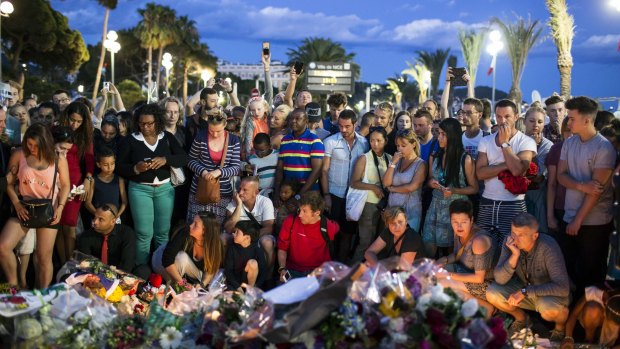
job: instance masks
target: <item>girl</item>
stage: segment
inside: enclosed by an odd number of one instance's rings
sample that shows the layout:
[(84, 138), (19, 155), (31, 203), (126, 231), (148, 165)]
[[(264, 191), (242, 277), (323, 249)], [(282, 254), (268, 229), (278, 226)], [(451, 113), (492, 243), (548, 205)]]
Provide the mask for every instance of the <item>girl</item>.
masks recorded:
[(91, 190), (88, 195), (85, 205), (87, 210), (94, 216), (97, 208), (104, 204), (112, 204), (118, 208), (117, 218), (117, 225), (121, 222), (120, 218), (122, 214), (126, 209), (127, 205), (127, 195), (125, 189), (125, 182), (123, 178), (114, 173), (115, 167), (116, 157), (113, 151), (108, 148), (102, 148), (96, 156), (97, 160), (96, 164), (100, 171), (94, 180)]
[(270, 112), (270, 108), (266, 101), (261, 97), (251, 98), (241, 124), (241, 131), (242, 153), (244, 161), (251, 153), (253, 146), (252, 142), (255, 136), (259, 133), (269, 133), (268, 116)]
[(440, 255), (447, 255), (453, 244), (453, 233), (450, 223), (450, 217), (448, 213), (448, 208), (451, 202), (457, 199), (467, 199), (467, 195), (478, 193), (478, 182), (475, 177), (475, 164), (472, 158), (465, 152), (462, 142), (460, 123), (455, 119), (450, 118), (442, 121), (439, 125), (439, 134), (438, 141), (440, 149), (436, 154), (431, 154), (429, 158), (430, 175), (428, 182), (428, 186), (433, 189), (431, 203), (424, 222), (423, 239), (427, 253), (431, 258), (435, 257), (438, 248), (446, 249)]
[(280, 194), (279, 192), (281, 206), (276, 209), (276, 213), (275, 230), (276, 238), (279, 232), (283, 222), (290, 214), (296, 214), (298, 208), (298, 204), (294, 197), (299, 192), (300, 186), (298, 182), (290, 179), (285, 179), (281, 185)]

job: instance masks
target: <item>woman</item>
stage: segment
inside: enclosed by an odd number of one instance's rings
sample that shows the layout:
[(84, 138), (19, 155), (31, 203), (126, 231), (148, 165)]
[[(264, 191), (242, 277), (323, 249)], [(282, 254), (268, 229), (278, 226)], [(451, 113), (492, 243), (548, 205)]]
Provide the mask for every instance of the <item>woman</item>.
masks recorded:
[(183, 110), (181, 102), (175, 97), (168, 97), (159, 102), (160, 107), (165, 110), (165, 123), (166, 131), (170, 132), (177, 140), (180, 144), (183, 149), (186, 149), (186, 135), (185, 128), (183, 125), (184, 118), (182, 112)]
[(169, 233), (174, 202), (174, 189), (170, 182), (170, 167), (184, 167), (187, 162), (187, 156), (172, 134), (165, 131), (163, 111), (156, 103), (147, 104), (136, 110), (133, 122), (139, 128), (124, 140), (119, 153), (117, 163), (117, 173), (129, 181), (128, 188), (128, 196), (137, 239), (136, 248), (136, 266), (148, 263), (152, 243), (155, 249), (167, 242)]
[(397, 132), (403, 130), (412, 128), (412, 119), (410, 114), (406, 111), (400, 111), (396, 116), (394, 123), (394, 128), (392, 132), (388, 136), (388, 142), (386, 146), (386, 151), (388, 154), (392, 154), (396, 152), (396, 146), (395, 141)]
[[(65, 158), (56, 156), (52, 136), (48, 128), (41, 124), (35, 123), (25, 132), (22, 148), (15, 151), (11, 156), (9, 163), (9, 168), (13, 176), (7, 176), (7, 193), (15, 209), (15, 216), (7, 222), (0, 235), (0, 263), (8, 283), (12, 285), (17, 285), (17, 261), (13, 251), (18, 244), (26, 235), (28, 228), (22, 225), (22, 221), (27, 221), (29, 217), (28, 212), (21, 203), (15, 188), (16, 184), (19, 189), (19, 194), (24, 200), (53, 198), (54, 211), (52, 220), (48, 226), (36, 229), (36, 254), (35, 263), (36, 282), (35, 287), (41, 289), (50, 285), (53, 271), (52, 256), (58, 227), (70, 188), (68, 164)], [(55, 173), (57, 173), (56, 186), (53, 187)]]
[[(205, 211), (213, 212), (218, 218), (219, 223), (222, 224), (226, 217), (226, 207), (232, 200), (233, 194), (232, 177), (240, 175), (241, 167), (239, 138), (225, 130), (226, 124), (226, 118), (220, 111), (209, 116), (207, 120), (208, 127), (199, 131), (191, 147), (188, 166), (194, 173), (191, 186), (188, 205), (187, 221), (191, 221), (198, 212)], [(219, 202), (206, 204), (199, 203), (196, 198), (199, 176), (207, 179), (220, 178), (220, 188), (221, 198)], [(226, 147), (224, 166), (220, 167), (224, 153), (224, 147)]]
[(216, 216), (210, 212), (202, 212), (194, 216), (192, 223), (188, 228), (182, 228), (174, 234), (170, 241), (160, 246), (153, 254), (152, 263), (155, 272), (161, 275), (168, 282), (181, 283), (185, 277), (191, 278), (203, 286), (207, 285), (222, 265), (224, 260), (224, 246), (220, 237), (220, 227)]
[(252, 97), (250, 100), (241, 124), (241, 132), (242, 150), (243, 158), (245, 159), (252, 153), (253, 147), (252, 141), (258, 133), (269, 133), (269, 128), (268, 119), (270, 108), (267, 102), (261, 97)]
[(392, 156), (384, 152), (387, 141), (387, 134), (384, 128), (383, 127), (371, 128), (369, 139), (371, 150), (358, 158), (354, 168), (351, 180), (351, 187), (355, 189), (364, 190), (368, 192), (365, 204), (361, 215), (358, 221), (359, 231), (359, 242), (354, 254), (353, 261), (361, 261), (366, 250), (375, 236), (377, 231), (383, 230), (377, 228), (380, 222), (380, 211), (377, 205), (384, 197), (384, 192), (381, 180), (387, 170), (388, 163), (391, 161)]
[(427, 254), (434, 258), (439, 247), (441, 249), (440, 256), (444, 256), (450, 253), (453, 245), (453, 231), (450, 224), (450, 217), (448, 213), (448, 208), (451, 202), (457, 199), (467, 199), (467, 195), (472, 195), (478, 193), (478, 182), (475, 176), (475, 162), (465, 151), (462, 143), (461, 126), (457, 119), (444, 119), (439, 125), (439, 134), (438, 141), (440, 149), (436, 154), (431, 154), (429, 158), (430, 175), (427, 183), (429, 187), (433, 189), (431, 203), (424, 222), (423, 239)]
[(94, 150), (96, 154), (100, 153), (103, 148), (106, 147), (111, 149), (117, 156), (120, 142), (123, 138), (120, 134), (120, 128), (118, 119), (114, 113), (108, 113), (103, 118), (99, 129), (95, 128), (94, 131)]
[(280, 146), (281, 140), (289, 131), (288, 126), (288, 118), (292, 110), (287, 104), (282, 104), (275, 108), (272, 114), (270, 122), (270, 128), (271, 144), (274, 150), (278, 150)]
[(367, 264), (372, 267), (376, 266), (378, 260), (396, 256), (400, 256), (400, 265), (411, 265), (415, 259), (425, 257), (424, 249), (420, 235), (407, 225), (407, 215), (404, 209), (400, 207), (392, 207), (385, 210), (383, 214), (383, 218), (387, 229), (384, 229), (366, 251), (364, 255)]
[(397, 151), (394, 155), (383, 178), (383, 185), (390, 193), (388, 201), (388, 207), (400, 206), (404, 208), (409, 220), (409, 226), (417, 232), (419, 232), (420, 226), (420, 218), (422, 213), (421, 196), (421, 189), (426, 178), (427, 168), (426, 163), (420, 157), (420, 146), (416, 134), (412, 129), (404, 130), (398, 132), (396, 138), (396, 147)]
[(72, 102), (65, 110), (65, 114), (61, 121), (61, 126), (68, 126), (74, 133), (74, 143), (66, 156), (67, 162), (69, 169), (69, 178), (71, 186), (78, 186), (83, 185), (84, 189), (84, 193), (68, 201), (63, 213), (60, 223), (61, 227), (57, 243), (60, 244), (57, 248), (58, 251), (64, 251), (59, 256), (62, 265), (72, 257), (76, 239), (76, 228), (78, 221), (78, 217), (82, 203), (86, 198), (93, 180), (93, 176), (95, 164), (93, 141), (93, 128), (92, 119), (88, 107), (84, 104), (80, 102)]
[(441, 264), (447, 264), (446, 269), (452, 272), (438, 274), (439, 278), (448, 278), (452, 281), (443, 281), (448, 285), (465, 293), (465, 298), (469, 299), (475, 297), (479, 304), (486, 309), (486, 315), (488, 319), (494, 312), (494, 307), (486, 301), (486, 291), (493, 278), (493, 270), (496, 263), (496, 247), (491, 235), (477, 227), (474, 223), (473, 214), (473, 206), (469, 200), (459, 199), (453, 201), (449, 207), (451, 225), (454, 232), (454, 245), (456, 252), (436, 260)]
[(133, 116), (130, 112), (124, 111), (122, 111), (117, 113), (117, 117), (119, 122), (119, 134), (123, 137), (125, 137), (133, 132)]
[(22, 104), (16, 104), (10, 109), (9, 114), (15, 117), (19, 121), (20, 129), (20, 139), (24, 140), (24, 135), (31, 122), (29, 114), (27, 110)]
[(525, 134), (534, 139), (537, 145), (537, 153), (533, 160), (539, 168), (536, 177), (530, 178), (531, 182), (525, 196), (527, 211), (536, 217), (540, 225), (539, 232), (548, 233), (547, 222), (547, 211), (545, 203), (546, 193), (546, 183), (547, 171), (545, 163), (548, 154), (553, 144), (551, 141), (543, 137), (544, 122), (546, 115), (545, 110), (538, 106), (532, 106), (526, 111), (524, 119), (525, 121)]

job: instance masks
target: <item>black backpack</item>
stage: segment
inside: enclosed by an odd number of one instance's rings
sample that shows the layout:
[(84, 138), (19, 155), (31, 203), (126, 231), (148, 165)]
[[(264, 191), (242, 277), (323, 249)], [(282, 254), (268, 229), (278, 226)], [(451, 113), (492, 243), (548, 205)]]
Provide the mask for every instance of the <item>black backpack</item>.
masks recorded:
[[(321, 234), (323, 238), (326, 243), (329, 253), (331, 259), (334, 260), (335, 256), (336, 256), (335, 252), (335, 248), (333, 240), (330, 240), (329, 237), (327, 227), (327, 218), (323, 215), (321, 215), (320, 228)], [(292, 234), (292, 230), (297, 216), (298, 215), (294, 214), (289, 233)]]

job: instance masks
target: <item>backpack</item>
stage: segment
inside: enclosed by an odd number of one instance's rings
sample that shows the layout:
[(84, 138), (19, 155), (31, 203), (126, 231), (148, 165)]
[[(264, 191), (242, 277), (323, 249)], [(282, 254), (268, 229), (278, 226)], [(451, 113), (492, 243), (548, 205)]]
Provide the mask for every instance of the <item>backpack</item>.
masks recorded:
[[(330, 240), (329, 238), (327, 226), (327, 218), (323, 215), (321, 214), (320, 228), (321, 234), (325, 242), (328, 249), (331, 260), (332, 259), (333, 261), (336, 255), (335, 252), (335, 248), (333, 240)], [(294, 214), (290, 229), (289, 234), (292, 234), (292, 230), (297, 216), (298, 215)]]

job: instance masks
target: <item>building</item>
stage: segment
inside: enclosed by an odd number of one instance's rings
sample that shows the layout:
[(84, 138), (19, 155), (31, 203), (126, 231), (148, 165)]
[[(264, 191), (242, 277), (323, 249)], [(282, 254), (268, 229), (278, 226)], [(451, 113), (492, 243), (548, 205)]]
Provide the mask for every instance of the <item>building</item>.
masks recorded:
[[(234, 63), (221, 60), (217, 62), (218, 66), (218, 72), (222, 74), (232, 74), (244, 80), (254, 80), (258, 77), (259, 80), (264, 81), (264, 71), (262, 63), (254, 64)], [(271, 62), (270, 70), (272, 83), (273, 87), (283, 90), (284, 86), (289, 82), (289, 73), (290, 68), (280, 61), (275, 60)]]

